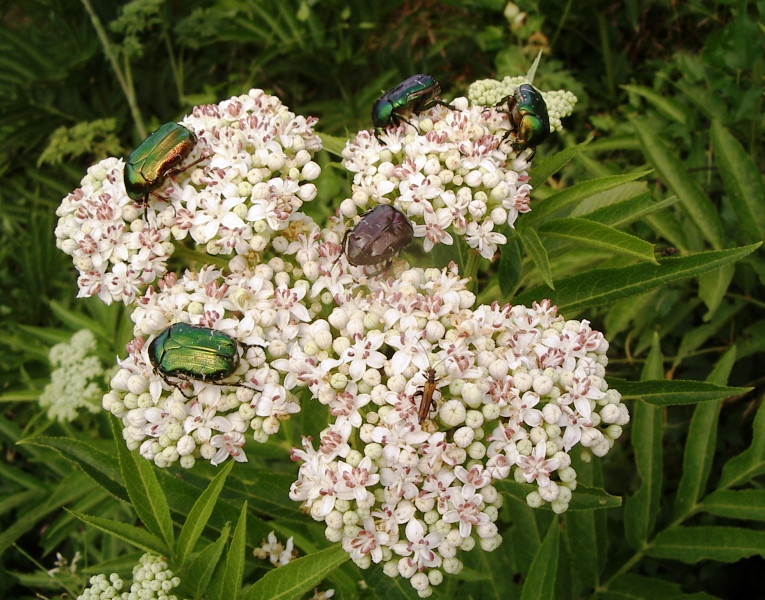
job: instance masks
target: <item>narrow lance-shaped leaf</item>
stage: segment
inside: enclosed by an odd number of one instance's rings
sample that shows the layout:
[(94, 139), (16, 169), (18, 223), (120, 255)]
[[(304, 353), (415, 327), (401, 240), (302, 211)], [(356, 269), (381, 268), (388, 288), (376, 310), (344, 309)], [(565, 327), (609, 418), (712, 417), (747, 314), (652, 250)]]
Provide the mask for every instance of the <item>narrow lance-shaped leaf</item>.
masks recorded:
[(540, 233), (580, 244), (599, 248), (615, 254), (622, 254), (643, 261), (658, 264), (654, 255), (654, 246), (637, 237), (617, 230), (605, 225), (583, 218), (567, 218), (552, 220), (541, 225), (539, 229)]
[(123, 540), (136, 547), (158, 554), (167, 554), (169, 549), (159, 537), (142, 528), (130, 524), (85, 514), (69, 510), (73, 515), (85, 523), (93, 526), (104, 532)]
[(189, 554), (193, 551), (194, 546), (205, 527), (228, 475), (233, 467), (234, 461), (229, 461), (210, 483), (194, 505), (188, 515), (181, 531), (178, 542), (177, 555), (178, 562), (184, 563)]
[[(663, 465), (662, 439), (663, 433), (663, 413), (661, 408), (650, 405), (637, 398), (634, 404), (631, 428), (631, 440), (635, 455), (636, 468), (641, 480), (641, 484), (638, 490), (625, 501), (625, 536), (629, 544), (636, 550), (643, 549), (653, 528), (656, 517), (659, 511)], [(653, 344), (645, 363), (642, 375), (642, 379), (655, 378), (663, 376), (661, 355), (658, 335), (654, 334)]]
[(558, 171), (574, 157), (582, 151), (592, 140), (589, 139), (584, 142), (575, 146), (565, 149), (557, 153), (542, 160), (535, 161), (531, 172), (531, 179), (530, 183), (533, 187), (537, 187)]
[(745, 489), (741, 490), (718, 490), (708, 495), (698, 508), (704, 512), (727, 518), (744, 520), (765, 521), (765, 490), (757, 489)]
[(723, 228), (721, 220), (715, 207), (696, 182), (688, 173), (685, 166), (675, 153), (671, 151), (660, 137), (651, 129), (650, 125), (646, 120), (632, 118), (632, 122), (643, 152), (648, 160), (661, 176), (662, 180), (679, 198), (687, 214), (703, 234), (705, 238), (715, 249), (723, 248)]
[(133, 507), (137, 514), (148, 530), (164, 540), (168, 548), (173, 546), (174, 541), (172, 521), (167, 500), (154, 472), (152, 463), (140, 457), (135, 457), (126, 447), (120, 431), (120, 427), (116, 419), (112, 417), (111, 421), (122, 477)]
[(632, 381), (608, 377), (609, 385), (619, 390), (623, 398), (638, 398), (647, 403), (658, 406), (694, 404), (722, 399), (740, 395), (749, 392), (752, 388), (720, 386), (712, 383), (689, 380), (661, 380)]
[[(713, 459), (716, 441), (718, 417), (722, 404), (722, 398), (701, 403), (695, 408), (689, 429), (684, 451), (682, 476), (678, 485), (675, 501), (675, 515), (678, 520), (682, 519), (692, 511), (696, 502), (702, 494), (706, 486)], [(736, 360), (736, 347), (732, 346), (721, 358), (706, 380), (723, 386), (727, 381), (731, 370)]]
[(536, 231), (532, 229), (519, 231), (519, 236), (526, 251), (532, 259), (536, 266), (544, 282), (552, 289), (554, 288), (548, 255)]
[(238, 598), (242, 584), (242, 578), (244, 570), (247, 510), (247, 501), (245, 501), (242, 507), (237, 525), (235, 529), (226, 559), (221, 591), (219, 597), (223, 599), (230, 599)]
[(538, 286), (520, 294), (512, 300), (514, 304), (529, 304), (533, 301), (548, 298), (561, 309), (575, 310), (613, 302), (620, 299), (638, 295), (655, 288), (699, 274), (739, 260), (756, 250), (760, 244), (754, 244), (745, 247), (715, 251), (704, 252), (682, 257), (667, 258), (659, 261), (659, 266), (644, 263), (624, 268), (595, 270), (581, 273), (571, 277), (557, 280), (555, 290), (551, 292), (547, 287)]
[(640, 178), (652, 172), (648, 170), (639, 172), (610, 176), (583, 181), (553, 195), (547, 198), (542, 202), (532, 205), (532, 211), (518, 221), (518, 229), (526, 228), (537, 224), (553, 213), (574, 205), (591, 196)]
[(189, 567), (182, 570), (181, 577), (184, 587), (190, 589), (193, 593), (194, 598), (200, 597), (207, 588), (214, 572), (219, 563), (225, 544), (229, 536), (230, 527), (228, 523), (222, 528), (220, 535), (217, 540), (211, 543), (200, 551), (190, 563)]
[(521, 593), (521, 600), (542, 600), (554, 598), (555, 584), (558, 566), (560, 527), (558, 519), (554, 517), (543, 541), (533, 560)]
[(319, 583), (350, 558), (340, 545), (336, 544), (318, 552), (307, 555), (269, 572), (244, 593), (243, 600), (288, 600), (299, 597), (303, 594), (311, 590)]
[(747, 241), (765, 241), (765, 186), (759, 169), (750, 155), (718, 120), (714, 120), (711, 129), (711, 137), (715, 152), (714, 159), (720, 170), (725, 189), (729, 196), (741, 230), (745, 232)]
[(732, 527), (697, 526), (695, 527), (673, 527), (660, 532), (653, 540), (646, 554), (655, 558), (668, 558), (688, 563), (694, 563), (700, 560), (708, 559), (724, 562), (732, 562), (755, 555), (765, 556), (765, 531)]
[(765, 403), (762, 403), (756, 413), (753, 426), (753, 437), (751, 445), (738, 455), (732, 458), (724, 465), (718, 486), (720, 488), (732, 487), (743, 484), (758, 475), (765, 473)]

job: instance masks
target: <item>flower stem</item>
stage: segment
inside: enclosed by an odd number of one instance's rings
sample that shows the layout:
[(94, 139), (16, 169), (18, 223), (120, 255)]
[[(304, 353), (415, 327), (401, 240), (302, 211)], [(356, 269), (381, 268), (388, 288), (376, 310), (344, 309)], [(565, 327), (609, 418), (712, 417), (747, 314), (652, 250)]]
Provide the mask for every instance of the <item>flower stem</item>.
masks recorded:
[(90, 0), (81, 0), (91, 19), (92, 23), (101, 43), (105, 53), (110, 62), (122, 90), (125, 96), (138, 133), (140, 138), (146, 138), (146, 129), (136, 101), (134, 89), (132, 85), (132, 81), (129, 82), (125, 75), (119, 67), (115, 50), (110, 43), (100, 20), (92, 7)]

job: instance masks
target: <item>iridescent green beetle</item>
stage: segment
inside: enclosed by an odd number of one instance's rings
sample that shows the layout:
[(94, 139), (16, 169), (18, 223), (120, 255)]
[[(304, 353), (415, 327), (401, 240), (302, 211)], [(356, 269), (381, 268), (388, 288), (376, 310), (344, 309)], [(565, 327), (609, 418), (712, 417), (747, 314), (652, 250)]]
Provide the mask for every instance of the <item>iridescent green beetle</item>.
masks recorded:
[(250, 387), (238, 382), (231, 383), (222, 381), (233, 374), (240, 364), (239, 347), (246, 348), (251, 347), (237, 341), (222, 331), (180, 322), (170, 326), (158, 334), (151, 342), (148, 349), (149, 359), (155, 370), (168, 384), (178, 386), (167, 378), (173, 377), (183, 380), (194, 380), (230, 386)]
[(512, 94), (502, 99), (496, 106), (507, 103), (507, 110), (511, 126), (503, 140), (507, 138), (512, 131), (516, 134), (516, 140), (512, 145), (513, 149), (522, 151), (527, 148), (533, 148), (528, 158), (530, 160), (536, 152), (536, 146), (544, 141), (550, 133), (549, 117), (546, 105), (542, 96), (539, 91), (529, 84), (521, 84)]
[(439, 99), (440, 87), (432, 76), (425, 74), (418, 74), (410, 77), (388, 90), (374, 103), (372, 111), (372, 119), (375, 129), (375, 135), (378, 139), (382, 129), (390, 125), (399, 125), (402, 121), (416, 128), (405, 116), (422, 112), (440, 104), (451, 109), (455, 108)]
[(147, 211), (150, 193), (160, 187), (166, 178), (179, 173), (191, 167), (202, 159), (196, 161), (183, 167), (179, 166), (192, 150), (197, 140), (194, 133), (178, 123), (172, 122), (163, 125), (149, 136), (135, 149), (128, 155), (124, 169), (124, 183), (128, 196), (144, 207), (144, 217), (148, 222)]

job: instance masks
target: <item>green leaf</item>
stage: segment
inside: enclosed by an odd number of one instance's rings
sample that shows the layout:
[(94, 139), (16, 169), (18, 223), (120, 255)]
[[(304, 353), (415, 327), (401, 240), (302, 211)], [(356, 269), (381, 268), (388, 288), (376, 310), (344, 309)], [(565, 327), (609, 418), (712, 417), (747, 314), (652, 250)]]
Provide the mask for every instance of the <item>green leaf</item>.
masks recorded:
[(721, 329), (728, 328), (734, 315), (745, 307), (744, 303), (740, 302), (734, 303), (727, 303), (720, 308), (713, 316), (714, 318), (708, 323), (689, 330), (683, 336), (680, 343), (674, 360), (672, 366), (674, 372), (684, 359), (699, 348)]
[(752, 443), (749, 447), (738, 455), (730, 459), (723, 467), (718, 487), (723, 488), (733, 487), (745, 483), (754, 477), (765, 472), (765, 403), (761, 403), (754, 418)]
[(677, 158), (677, 154), (669, 149), (662, 139), (651, 128), (647, 120), (643, 119), (630, 118), (645, 156), (659, 174), (663, 182), (677, 195), (687, 214), (700, 230), (708, 242), (716, 249), (722, 248), (724, 233), (722, 223), (715, 207), (698, 184), (688, 173), (684, 164)]
[(183, 565), (188, 555), (192, 552), (197, 541), (208, 521), (225, 482), (228, 475), (231, 471), (234, 461), (229, 461), (216, 476), (201, 495), (188, 514), (179, 536), (177, 550), (177, 561)]
[(543, 541), (533, 560), (521, 593), (521, 600), (532, 600), (537, 599), (541, 600), (554, 598), (555, 583), (558, 569), (560, 526), (557, 518), (553, 518)]
[(536, 266), (544, 282), (553, 290), (554, 286), (547, 253), (536, 231), (532, 229), (525, 230), (519, 230), (519, 236), (525, 249), (532, 259)]
[(543, 201), (533, 204), (531, 212), (518, 221), (517, 229), (527, 228), (534, 226), (551, 214), (579, 203), (585, 199), (642, 177), (643, 177), (652, 171), (646, 170), (627, 174), (603, 177), (584, 181), (567, 188), (550, 196)]
[[(663, 412), (661, 408), (649, 405), (638, 398), (635, 402), (632, 413), (631, 440), (635, 455), (636, 470), (641, 480), (640, 488), (626, 500), (624, 514), (625, 537), (630, 546), (637, 551), (642, 550), (646, 545), (660, 507), (661, 488), (663, 467), (662, 439), (663, 433)], [(642, 379), (663, 376), (661, 355), (658, 335), (654, 334), (653, 343), (642, 372)]]
[(194, 557), (189, 566), (181, 571), (183, 585), (192, 592), (194, 598), (200, 597), (206, 590), (214, 572), (219, 563), (225, 544), (228, 539), (230, 528), (228, 522), (222, 529), (220, 535), (217, 540), (209, 544)]
[(623, 268), (594, 270), (556, 281), (556, 289), (552, 292), (546, 287), (538, 286), (524, 292), (513, 299), (513, 303), (529, 305), (533, 301), (548, 298), (562, 310), (572, 310), (610, 303), (620, 299), (641, 294), (674, 281), (678, 281), (741, 259), (756, 250), (759, 244), (738, 248), (703, 252), (687, 256), (668, 258), (659, 261), (659, 265), (641, 264)]
[(654, 576), (650, 577), (628, 573), (620, 576), (613, 581), (606, 592), (598, 595), (599, 600), (649, 600), (653, 599), (670, 600), (715, 600), (715, 597), (705, 593), (685, 594), (682, 590), (680, 584), (664, 580)]
[(111, 420), (122, 477), (133, 507), (140, 519), (149, 531), (162, 538), (168, 548), (172, 548), (174, 544), (173, 525), (166, 497), (153, 470), (153, 464), (147, 460), (127, 450), (122, 438), (119, 424), (113, 416)]
[(307, 555), (269, 572), (252, 586), (244, 593), (243, 600), (288, 600), (299, 597), (303, 594), (310, 591), (333, 571), (348, 560), (349, 556), (338, 543), (321, 551)]
[(501, 255), (500, 257), (498, 277), (500, 289), (503, 295), (508, 296), (515, 290), (520, 280), (522, 267), (522, 257), (517, 237), (516, 239), (510, 239), (507, 244), (500, 248)]
[(714, 149), (714, 159), (720, 170), (726, 192), (729, 196), (741, 230), (746, 233), (746, 241), (765, 241), (765, 185), (758, 167), (750, 155), (718, 120), (713, 120), (711, 130), (711, 137)]
[(246, 531), (247, 511), (247, 500), (243, 504), (227, 555), (222, 586), (219, 597), (223, 599), (234, 599), (238, 597), (241, 590), (245, 558)]
[[(571, 216), (583, 216), (592, 221), (596, 221), (612, 227), (622, 227), (639, 220), (646, 216), (674, 205), (678, 200), (676, 195), (660, 201), (654, 200), (650, 193), (647, 192), (636, 197), (589, 212), (580, 212), (578, 207), (572, 211)], [(624, 184), (628, 186), (637, 184)]]
[(718, 490), (705, 497), (699, 508), (704, 512), (727, 518), (760, 521), (765, 521), (765, 490), (756, 489), (747, 489), (743, 490)]
[(321, 138), (323, 149), (330, 153), (339, 157), (342, 157), (342, 151), (346, 144), (346, 139), (334, 136), (317, 131), (316, 134)]
[(698, 277), (699, 283), (699, 297), (707, 307), (708, 310), (702, 319), (709, 320), (713, 315), (720, 305), (728, 290), (729, 286), (734, 274), (735, 268), (733, 264), (729, 264), (717, 269), (703, 274)]
[(668, 96), (660, 94), (649, 88), (635, 85), (622, 85), (621, 87), (630, 93), (634, 93), (643, 97), (647, 100), (663, 115), (683, 125), (687, 123), (687, 115), (682, 105)]
[(538, 187), (558, 171), (574, 157), (578, 154), (590, 143), (591, 138), (582, 143), (565, 149), (553, 155), (540, 160), (535, 161), (531, 173), (530, 185), (535, 188)]
[[(675, 500), (675, 519), (680, 520), (693, 511), (696, 502), (701, 496), (706, 486), (711, 468), (715, 449), (718, 419), (723, 399), (719, 399), (698, 404), (694, 411), (689, 428), (684, 451), (682, 475), (678, 487)], [(736, 361), (736, 347), (732, 346), (721, 358), (707, 379), (711, 383), (723, 385), (727, 382), (730, 372)]]
[(706, 559), (724, 562), (732, 562), (755, 555), (765, 556), (765, 531), (732, 527), (699, 526), (695, 527), (672, 527), (661, 532), (655, 537), (646, 553), (653, 558), (667, 558), (689, 563), (693, 563)]
[(91, 525), (108, 534), (112, 535), (146, 551), (162, 555), (168, 554), (169, 549), (162, 540), (145, 529), (130, 524), (85, 514), (69, 510), (73, 515), (85, 523)]
[(609, 386), (618, 390), (625, 399), (640, 399), (645, 402), (657, 406), (694, 404), (723, 399), (748, 393), (752, 388), (722, 386), (712, 383), (690, 380), (662, 380), (631, 381), (608, 377)]
[(581, 218), (563, 218), (546, 222), (539, 227), (540, 233), (573, 242), (579, 245), (586, 245), (602, 249), (617, 254), (622, 254), (643, 261), (658, 264), (654, 255), (654, 245), (644, 241), (639, 238), (593, 221)]
[(91, 444), (80, 440), (66, 437), (54, 437), (38, 436), (19, 443), (24, 444), (36, 445), (53, 449), (60, 453), (63, 457), (79, 467), (94, 481), (109, 493), (120, 500), (129, 502), (128, 494), (122, 482), (118, 461), (113, 456), (99, 450)]
[[(601, 509), (621, 506), (621, 497), (611, 495), (602, 489), (578, 485), (572, 496), (568, 511)], [(499, 491), (508, 495), (525, 504), (527, 494), (538, 489), (536, 485), (507, 480), (496, 481), (495, 486)], [(551, 510), (548, 504), (542, 506), (539, 510)]]
[[(409, 581), (399, 576), (395, 577), (389, 577), (384, 573), (382, 568), (373, 568), (362, 570), (363, 580), (367, 585), (370, 592), (369, 596), (381, 599), (412, 600), (418, 600), (419, 596), (411, 585)], [(471, 577), (470, 572), (465, 577)]]

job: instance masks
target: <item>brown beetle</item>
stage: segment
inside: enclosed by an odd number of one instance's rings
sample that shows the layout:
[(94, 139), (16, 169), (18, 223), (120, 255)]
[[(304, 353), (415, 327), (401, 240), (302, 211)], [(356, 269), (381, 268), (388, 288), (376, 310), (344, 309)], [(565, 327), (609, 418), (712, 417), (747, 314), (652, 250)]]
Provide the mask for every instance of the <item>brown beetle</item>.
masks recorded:
[(342, 251), (335, 262), (344, 254), (351, 265), (358, 266), (369, 266), (385, 263), (384, 270), (390, 262), (392, 258), (409, 245), (413, 238), (413, 228), (404, 214), (387, 204), (381, 204), (363, 214), (361, 219), (355, 227), (347, 231), (342, 241)]

